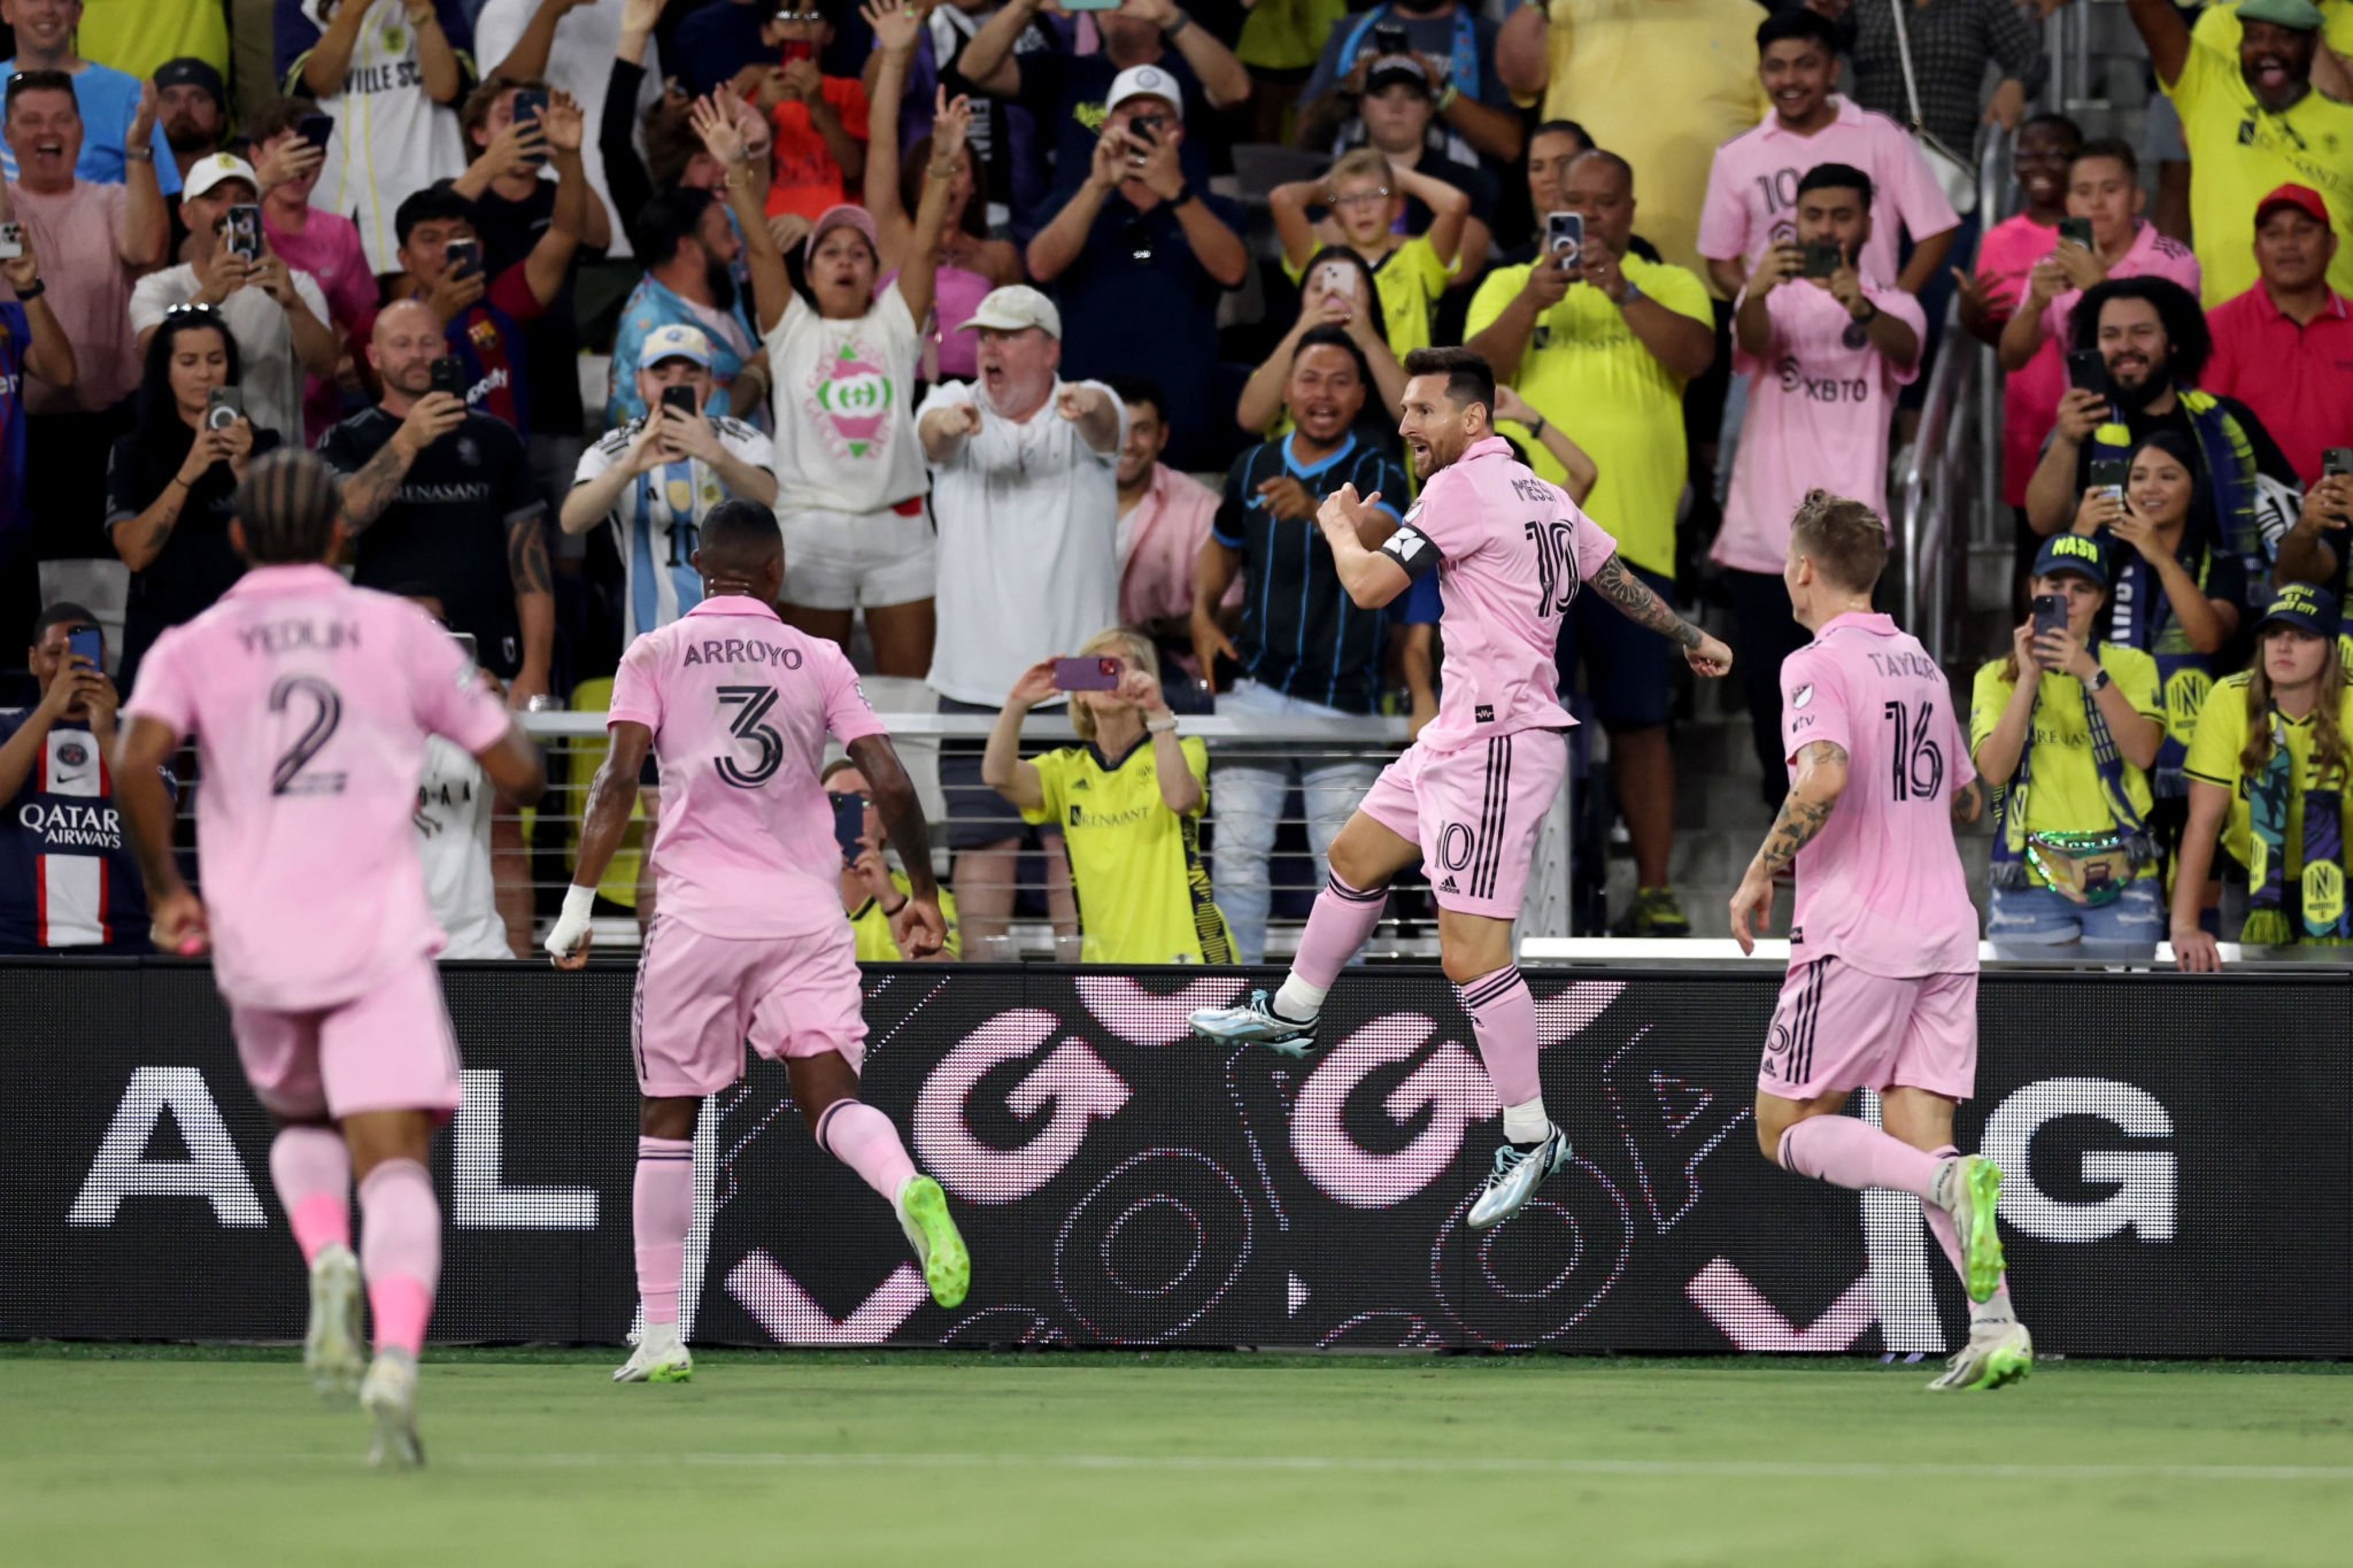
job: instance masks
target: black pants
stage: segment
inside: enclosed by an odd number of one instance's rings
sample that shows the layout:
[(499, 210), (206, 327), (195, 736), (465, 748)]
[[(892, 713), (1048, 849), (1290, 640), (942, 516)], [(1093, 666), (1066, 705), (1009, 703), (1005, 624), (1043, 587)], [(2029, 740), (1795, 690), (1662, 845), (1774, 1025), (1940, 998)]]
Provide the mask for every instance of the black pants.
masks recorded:
[(1783, 659), (1810, 641), (1810, 634), (1793, 618), (1787, 589), (1779, 575), (1727, 570), (1723, 575), (1730, 595), (1734, 621), (1733, 652), (1746, 700), (1756, 753), (1762, 773), (1762, 795), (1767, 806), (1778, 810), (1788, 791), (1788, 774), (1780, 734), (1781, 700), (1780, 674)]

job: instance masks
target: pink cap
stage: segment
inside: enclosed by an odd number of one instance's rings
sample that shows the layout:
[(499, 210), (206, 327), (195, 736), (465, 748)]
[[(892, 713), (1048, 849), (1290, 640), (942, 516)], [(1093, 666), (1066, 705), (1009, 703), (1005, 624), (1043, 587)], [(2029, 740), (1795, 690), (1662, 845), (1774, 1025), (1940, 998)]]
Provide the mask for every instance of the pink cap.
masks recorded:
[(864, 237), (879, 260), (880, 254), (879, 231), (873, 218), (862, 206), (845, 203), (829, 207), (818, 217), (805, 242), (804, 252), (805, 264), (813, 258), (816, 247), (827, 233), (837, 227), (847, 226), (854, 228)]

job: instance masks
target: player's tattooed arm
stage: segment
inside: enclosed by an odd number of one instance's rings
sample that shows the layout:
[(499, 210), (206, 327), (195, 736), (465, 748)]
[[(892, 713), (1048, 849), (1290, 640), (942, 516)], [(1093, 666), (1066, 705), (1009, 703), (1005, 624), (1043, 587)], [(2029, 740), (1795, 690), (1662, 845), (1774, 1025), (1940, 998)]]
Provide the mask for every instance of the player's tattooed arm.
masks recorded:
[(1816, 741), (1803, 747), (1799, 753), (1799, 771), (1779, 814), (1758, 853), (1757, 861), (1769, 872), (1776, 872), (1790, 864), (1804, 847), (1818, 836), (1829, 820), (1845, 784), (1849, 757), (1845, 749), (1829, 741)]
[(1625, 568), (1620, 557), (1613, 553), (1589, 582), (1591, 586), (1611, 601), (1630, 621), (1662, 635), (1684, 648), (1697, 648), (1704, 636), (1700, 628), (1680, 616), (1633, 573)]
[(1953, 794), (1950, 804), (1951, 816), (1956, 828), (1965, 828), (1974, 825), (1982, 814), (1983, 797), (1980, 784), (1974, 780)]

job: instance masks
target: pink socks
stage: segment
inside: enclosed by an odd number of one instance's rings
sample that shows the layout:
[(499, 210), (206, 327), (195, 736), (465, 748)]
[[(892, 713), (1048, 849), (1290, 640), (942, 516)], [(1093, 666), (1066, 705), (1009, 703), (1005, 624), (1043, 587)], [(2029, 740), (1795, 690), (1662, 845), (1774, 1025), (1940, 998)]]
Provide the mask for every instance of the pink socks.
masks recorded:
[(693, 1215), (693, 1160), (691, 1141), (639, 1137), (633, 1200), (633, 1232), (638, 1283), (647, 1324), (677, 1323), (684, 1247)]
[(329, 1245), (351, 1246), (349, 1193), (353, 1173), (348, 1150), (339, 1131), (332, 1128), (301, 1125), (281, 1126), (271, 1145), (269, 1163), (275, 1189), (288, 1216), (306, 1266)]
[[(1504, 1108), (1506, 1137), (1516, 1142), (1531, 1142), (1526, 1125), (1516, 1126), (1514, 1113), (1534, 1103), (1538, 1121), (1542, 1121), (1535, 1014), (1532, 996), (1516, 965), (1508, 966), (1456, 988), (1462, 1005), (1471, 1017), (1480, 1057)], [(1541, 1138), (1548, 1126), (1537, 1125), (1533, 1135)]]
[(360, 1258), (374, 1319), (375, 1349), (400, 1349), (413, 1356), (419, 1352), (431, 1310), (440, 1261), (441, 1208), (426, 1168), (413, 1160), (395, 1159), (377, 1165), (360, 1184), (359, 1193), (364, 1222)]
[(1934, 1210), (1932, 1189), (1939, 1157), (1914, 1148), (1850, 1115), (1816, 1115), (1799, 1121), (1782, 1135), (1778, 1162), (1785, 1169), (1850, 1189), (1885, 1188), (1912, 1193)]
[(834, 1102), (820, 1116), (814, 1130), (817, 1143), (854, 1170), (873, 1190), (895, 1205), (899, 1191), (916, 1172), (892, 1124), (882, 1113), (859, 1100), (846, 1099)]
[(1387, 885), (1366, 891), (1346, 885), (1335, 873), (1316, 898), (1293, 962), (1291, 973), (1317, 992), (1329, 991), (1342, 969), (1363, 945), (1380, 919), (1388, 891)]

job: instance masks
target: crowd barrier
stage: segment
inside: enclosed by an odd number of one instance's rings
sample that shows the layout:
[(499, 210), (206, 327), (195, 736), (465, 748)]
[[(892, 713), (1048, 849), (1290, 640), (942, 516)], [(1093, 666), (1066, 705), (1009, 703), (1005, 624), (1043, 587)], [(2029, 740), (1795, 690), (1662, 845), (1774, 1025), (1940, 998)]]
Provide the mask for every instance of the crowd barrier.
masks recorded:
[[(1427, 969), (1352, 972), (1330, 999), (1324, 1055), (1306, 1067), (1193, 1041), (1185, 1016), (1240, 994), (1239, 972), (1096, 972), (1016, 965), (871, 969), (865, 1089), (946, 1187), (976, 1258), (971, 1299), (953, 1311), (931, 1304), (886, 1205), (813, 1144), (774, 1065), (706, 1103), (696, 1136), (697, 1215), (683, 1300), (699, 1344), (1107, 1345), (1940, 1352), (1966, 1328), (1963, 1302), (1912, 1198), (1838, 1191), (1772, 1169), (1757, 1151), (1747, 1108), (1778, 978), (1772, 971), (1534, 973), (1547, 1103), (1576, 1142), (1576, 1168), (1499, 1231), (1470, 1233), (1462, 1215), (1493, 1155), (1497, 1111), (1451, 986)], [(2353, 975), (2308, 970), (2208, 976), (1988, 973), (1982, 987), (1980, 1091), (1960, 1131), (2005, 1166), (2004, 1217), (2016, 1300), (2044, 1352), (2147, 1356), (2353, 1355), (2353, 1079), (2347, 1047)], [(266, 1170), (269, 1125), (243, 1083), (207, 969), (173, 961), (0, 964), (0, 1012), (14, 1022), (0, 1079), (21, 1132), (0, 1202), (0, 1336), (287, 1342), (302, 1332), (302, 1277)], [(629, 1328), (635, 1293), (629, 1226), (637, 1110), (628, 1050), (630, 970), (450, 964), (444, 978), (467, 1063), (466, 1105), (435, 1154), (450, 1222), (436, 1335), (451, 1342), (618, 1342)]]

